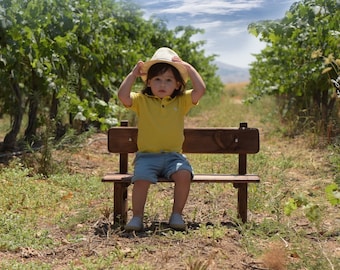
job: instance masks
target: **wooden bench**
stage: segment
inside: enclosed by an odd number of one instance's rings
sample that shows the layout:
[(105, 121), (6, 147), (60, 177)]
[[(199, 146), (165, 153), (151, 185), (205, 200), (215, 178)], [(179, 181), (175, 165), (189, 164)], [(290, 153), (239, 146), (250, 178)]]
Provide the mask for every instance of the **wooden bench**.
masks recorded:
[[(238, 154), (238, 174), (194, 174), (193, 183), (232, 183), (234, 187), (238, 190), (238, 216), (243, 222), (247, 222), (248, 187), (248, 183), (258, 183), (260, 180), (259, 176), (254, 174), (247, 174), (247, 154), (254, 154), (259, 152), (259, 131), (255, 128), (248, 128), (246, 123), (240, 123), (239, 128), (187, 128), (184, 130), (185, 140), (183, 144), (183, 152), (185, 153)], [(114, 223), (126, 224), (127, 220), (128, 204), (128, 187), (131, 183), (132, 174), (128, 173), (128, 154), (137, 152), (137, 127), (128, 127), (128, 121), (122, 121), (120, 127), (115, 127), (108, 130), (108, 151), (112, 153), (120, 153), (119, 173), (109, 173), (102, 178), (102, 182), (112, 182), (114, 185)], [(174, 182), (169, 179), (160, 178), (158, 182)]]

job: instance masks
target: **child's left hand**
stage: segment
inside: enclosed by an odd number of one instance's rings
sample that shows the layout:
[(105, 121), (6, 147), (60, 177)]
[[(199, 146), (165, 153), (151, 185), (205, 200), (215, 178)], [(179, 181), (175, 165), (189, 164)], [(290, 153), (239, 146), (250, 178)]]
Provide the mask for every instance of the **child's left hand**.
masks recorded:
[(180, 57), (176, 56), (175, 55), (172, 59), (173, 62), (176, 62), (183, 63), (182, 59)]
[(175, 55), (172, 59), (172, 61), (178, 63), (182, 64), (185, 68), (189, 70), (190, 66), (191, 65), (181, 59), (180, 57), (176, 56)]

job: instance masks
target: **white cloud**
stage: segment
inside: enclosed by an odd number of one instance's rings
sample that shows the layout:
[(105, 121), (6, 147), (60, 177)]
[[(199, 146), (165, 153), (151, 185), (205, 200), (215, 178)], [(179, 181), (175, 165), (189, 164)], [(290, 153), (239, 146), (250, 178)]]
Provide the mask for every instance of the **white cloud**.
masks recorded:
[(203, 21), (195, 22), (191, 25), (196, 28), (203, 29), (206, 31), (208, 31), (213, 30), (218, 28), (223, 27), (224, 23), (223, 21), (217, 21), (219, 20), (214, 21), (208, 20), (210, 21)]
[(193, 27), (201, 29), (205, 29), (204, 30), (207, 36), (209, 32), (214, 32), (215, 36), (218, 32), (219, 35), (232, 35), (232, 36), (247, 32), (247, 27), (244, 26), (248, 24), (247, 23), (243, 21), (228, 21), (214, 20), (208, 19), (210, 20), (193, 22), (192, 25)]
[(224, 15), (233, 13), (242, 10), (249, 10), (255, 8), (260, 7), (264, 0), (233, 0), (229, 1), (217, 0), (206, 1), (198, 0), (184, 0), (182, 1), (170, 1), (167, 3), (167, 7), (162, 8), (160, 7), (157, 11), (158, 14), (175, 14), (177, 15), (183, 13), (193, 16), (205, 14), (206, 15)]

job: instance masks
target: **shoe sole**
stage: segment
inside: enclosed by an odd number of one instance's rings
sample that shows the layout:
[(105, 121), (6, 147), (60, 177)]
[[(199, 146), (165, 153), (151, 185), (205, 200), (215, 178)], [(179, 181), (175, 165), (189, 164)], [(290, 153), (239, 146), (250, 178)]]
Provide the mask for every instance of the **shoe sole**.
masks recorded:
[(143, 227), (138, 227), (130, 226), (126, 226), (124, 227), (125, 231), (142, 231), (143, 229)]
[(181, 231), (185, 231), (187, 228), (186, 224), (169, 224), (170, 227), (175, 230)]

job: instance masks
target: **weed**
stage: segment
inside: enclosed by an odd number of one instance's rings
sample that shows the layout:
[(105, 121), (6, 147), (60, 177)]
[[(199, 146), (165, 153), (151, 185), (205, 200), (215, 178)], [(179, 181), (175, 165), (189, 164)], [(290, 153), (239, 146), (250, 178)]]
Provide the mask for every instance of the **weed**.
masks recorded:
[(333, 183), (329, 185), (325, 188), (325, 190), (326, 196), (328, 200), (331, 204), (335, 206), (340, 204), (340, 189), (337, 183)]
[(211, 260), (206, 260), (208, 261), (197, 259), (193, 259), (195, 258), (190, 257), (187, 264), (187, 270), (207, 270), (211, 264)]

